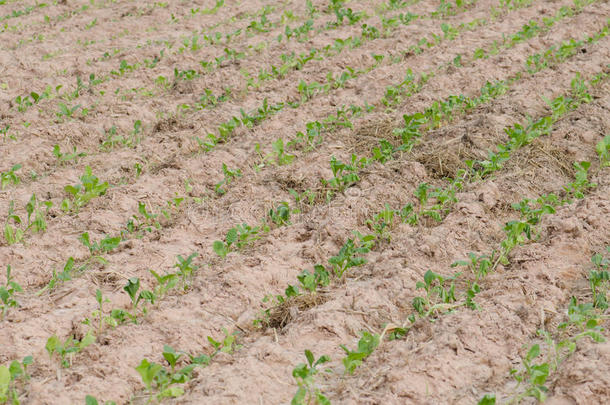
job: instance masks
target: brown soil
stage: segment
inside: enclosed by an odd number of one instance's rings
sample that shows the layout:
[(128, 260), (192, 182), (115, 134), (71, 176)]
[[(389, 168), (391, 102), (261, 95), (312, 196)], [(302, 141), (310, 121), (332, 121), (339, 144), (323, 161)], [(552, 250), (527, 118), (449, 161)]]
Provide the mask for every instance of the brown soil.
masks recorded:
[[(388, 204), (395, 209), (417, 201), (413, 193), (423, 181), (437, 188), (468, 166), (465, 161), (484, 159), (508, 138), (503, 128), (551, 114), (545, 100), (567, 93), (577, 71), (585, 78), (610, 70), (610, 37), (580, 46), (577, 53), (533, 75), (525, 70), (527, 57), (570, 39), (581, 39), (607, 26), (610, 4), (602, 0), (560, 20), (542, 33), (478, 60), (471, 57), (477, 48), (489, 50), (533, 20), (540, 22), (575, 3), (569, 0), (535, 1), (508, 11), (495, 0), (479, 0), (464, 8), (450, 15), (434, 16), (441, 1), (422, 1), (390, 11), (379, 2), (352, 0), (344, 6), (367, 15), (361, 22), (328, 27), (336, 18), (324, 0), (311, 2), (318, 9), (309, 38), (276, 41), (287, 25), (294, 29), (308, 19), (306, 2), (274, 3), (266, 17), (271, 23), (266, 33), (247, 30), (252, 21), (261, 21), (262, 1), (226, 2), (214, 13), (196, 12), (215, 7), (211, 0), (141, 4), (127, 1), (59, 1), (31, 9), (21, 1), (0, 2), (0, 132), (0, 173), (20, 163), (18, 185), (9, 181), (0, 192), (1, 223), (16, 226), (8, 214), (10, 207), (26, 222), (26, 205), (32, 196), (54, 203), (44, 215), (48, 228), (43, 232), (26, 231), (23, 241), (11, 245), (0, 235), (0, 285), (7, 265), (23, 290), (0, 324), (0, 366), (32, 354), (31, 379), (15, 384), (21, 404), (83, 404), (86, 394), (121, 404), (146, 404), (148, 395), (136, 368), (144, 358), (167, 366), (162, 356), (164, 344), (194, 355), (213, 353), (208, 336), (221, 341), (225, 330), (236, 335), (236, 351), (216, 354), (208, 366), (196, 368), (181, 397), (162, 402), (188, 404), (289, 403), (298, 387), (291, 373), (307, 349), (332, 359), (315, 378), (316, 387), (336, 404), (473, 404), (490, 391), (504, 404), (515, 394), (515, 384), (510, 374), (532, 344), (541, 342), (537, 329), (554, 330), (564, 320), (571, 296), (591, 300), (587, 279), (591, 256), (610, 245), (610, 167), (601, 168), (594, 146), (610, 131), (610, 88), (607, 78), (590, 91), (593, 99), (558, 119), (550, 133), (521, 148), (492, 176), (466, 183), (442, 220), (411, 225), (398, 221), (365, 257), (367, 261), (313, 294), (304, 294), (278, 304), (275, 296), (298, 284), (297, 276), (336, 255), (353, 232), (372, 233), (371, 218)], [(582, 198), (558, 208), (536, 225), (536, 237), (511, 251), (508, 262), (480, 282), (479, 310), (464, 308), (417, 321), (401, 339), (386, 340), (350, 375), (344, 372), (342, 345), (355, 349), (362, 330), (379, 334), (407, 324), (413, 298), (422, 294), (416, 286), (428, 269), (447, 276), (455, 272), (451, 264), (473, 252), (492, 252), (504, 237), (503, 224), (520, 217), (510, 204), (551, 193), (566, 197), (564, 186), (574, 180), (574, 162), (591, 161), (590, 181), (598, 185)], [(394, 129), (403, 125), (403, 115), (420, 112), (452, 94), (476, 97), (484, 83), (513, 77), (522, 72), (506, 93), (427, 130), (411, 150), (396, 154), (388, 163), (375, 162), (360, 171), (358, 183), (333, 196), (321, 180), (331, 178), (330, 156), (346, 163), (352, 154), (369, 157), (381, 138), (399, 146)], [(44, 350), (49, 336), (83, 338), (90, 327), (82, 323), (97, 310), (96, 289), (108, 300), (103, 310), (132, 308), (123, 286), (136, 276), (145, 290), (157, 285), (150, 271), (175, 273), (178, 254), (185, 258), (197, 252), (193, 277), (158, 301), (137, 321), (104, 328), (94, 343), (71, 357), (71, 367), (64, 368)], [(610, 344), (584, 339), (546, 383), (550, 403), (610, 403)], [(371, 70), (294, 108), (289, 106), (251, 127), (242, 126), (210, 151), (202, 151), (197, 141), (234, 116), (257, 109), (266, 98), (270, 105), (300, 101), (299, 81), (324, 83), (328, 74), (337, 77), (348, 68)], [(245, 73), (257, 78), (260, 70), (282, 65), (281, 56), (332, 46), (336, 39), (361, 36), (363, 23), (382, 30), (382, 19), (410, 12), (425, 17), (388, 29), (387, 35), (321, 59), (250, 88)], [(341, 107), (366, 103), (376, 108), (352, 118), (352, 127), (323, 131), (323, 140), (315, 149), (293, 148), (294, 162), (280, 166), (266, 159), (276, 139), (291, 140), (311, 121), (322, 122)], [(66, 186), (78, 184), (87, 167), (110, 188), (74, 213), (61, 210)], [(237, 224), (259, 224), (264, 217), (269, 228), (261, 238), (221, 259), (211, 247)], [(435, 72), (418, 91), (390, 106), (381, 102), (387, 86), (400, 84), (409, 68), (415, 73)], [(87, 231), (92, 241), (123, 234), (120, 246), (96, 261), (78, 238)], [(229, 34), (242, 30), (232, 41), (210, 44), (200, 37), (201, 49), (180, 49), (196, 34)], [(87, 269), (46, 290), (55, 270), (59, 274), (70, 257)], [(139, 203), (158, 216), (148, 231), (129, 233), (127, 224), (140, 218)], [(218, 96), (231, 87), (231, 96), (208, 109), (181, 108), (198, 102), (207, 89)], [(274, 226), (267, 214), (284, 200), (294, 210), (287, 226)], [(225, 48), (246, 53), (242, 59), (224, 61), (208, 72), (199, 64), (226, 55)], [(443, 39), (442, 22), (454, 27), (478, 21), (452, 40)], [(224, 179), (223, 165), (242, 172), (218, 194), (215, 186)], [(56, 144), (64, 154), (75, 150), (86, 155), (61, 163), (52, 152)], [(422, 39), (436, 36), (440, 42), (419, 52), (406, 51)], [(49, 88), (48, 96), (28, 107), (16, 100), (36, 91), (41, 96)], [(312, 204), (296, 201), (290, 190), (315, 193)], [(134, 143), (108, 146), (109, 136), (132, 137)], [(193, 80), (174, 79), (174, 69), (199, 73)], [(78, 107), (72, 118), (60, 115), (61, 106)], [(268, 308), (270, 317), (257, 325), (255, 321)], [(385, 55), (375, 68), (371, 54)], [(120, 74), (121, 60), (133, 67)], [(90, 87), (90, 75), (104, 81)]]

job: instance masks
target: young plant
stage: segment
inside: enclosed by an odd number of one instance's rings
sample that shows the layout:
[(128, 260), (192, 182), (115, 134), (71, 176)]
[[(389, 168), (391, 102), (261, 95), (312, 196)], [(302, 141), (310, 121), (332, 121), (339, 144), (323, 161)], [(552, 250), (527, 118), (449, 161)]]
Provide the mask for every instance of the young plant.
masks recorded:
[(600, 161), (600, 167), (606, 167), (610, 166), (610, 135), (606, 135), (596, 146), (596, 150), (598, 154)]
[(287, 202), (280, 202), (276, 207), (269, 210), (269, 217), (273, 223), (274, 223), (278, 226), (289, 225), (290, 223), (290, 219), (291, 211), (289, 206)]
[(89, 330), (86, 335), (80, 340), (76, 339), (72, 336), (68, 336), (66, 340), (63, 342), (55, 335), (51, 336), (46, 343), (45, 348), (52, 360), (54, 354), (57, 354), (60, 360), (61, 367), (68, 368), (72, 365), (74, 355), (79, 352), (96, 341), (96, 337)]
[[(591, 258), (591, 262), (595, 265), (595, 269), (590, 270), (588, 277), (593, 299), (593, 306), (604, 312), (608, 308), (607, 294), (610, 286), (610, 272), (608, 269), (610, 266), (610, 261), (608, 258), (604, 258), (601, 254), (597, 253)], [(610, 246), (607, 251), (610, 253)]]
[(28, 381), (30, 377), (27, 372), (27, 367), (33, 363), (33, 360), (32, 356), (27, 356), (20, 362), (14, 359), (8, 367), (0, 364), (0, 404), (7, 404), (18, 405), (20, 404), (19, 397), (19, 382), (24, 383)]
[(596, 183), (590, 183), (588, 179), (588, 171), (590, 167), (590, 162), (584, 161), (580, 162), (576, 162), (573, 164), (576, 172), (575, 175), (575, 180), (564, 187), (565, 191), (572, 196), (578, 199), (584, 198), (586, 192), (591, 189), (596, 187)]
[(62, 122), (67, 119), (71, 119), (74, 118), (74, 115), (79, 108), (81, 108), (81, 104), (74, 106), (69, 106), (64, 103), (60, 102), (59, 105), (59, 112), (55, 112), (59, 122)]
[(76, 164), (78, 162), (79, 158), (87, 156), (87, 154), (83, 152), (78, 152), (75, 146), (72, 152), (68, 152), (62, 153), (58, 144), (55, 144), (53, 150), (53, 155), (56, 157), (60, 164), (64, 164), (73, 160)]
[(230, 229), (227, 233), (224, 241), (215, 241), (213, 244), (213, 250), (222, 258), (226, 257), (227, 254), (236, 248), (241, 249), (248, 244), (260, 239), (260, 233), (265, 230), (265, 227), (257, 226), (253, 227), (244, 223), (235, 227)]
[(272, 143), (272, 147), (273, 151), (270, 157), (276, 164), (280, 166), (289, 164), (293, 162), (295, 158), (295, 155), (288, 154), (285, 149), (286, 146), (282, 138), (280, 138), (273, 142)]
[(545, 385), (550, 373), (550, 366), (548, 362), (533, 363), (534, 361), (541, 353), (539, 344), (533, 344), (524, 358), (522, 358), (523, 370), (513, 369), (510, 372), (517, 383), (517, 388), (524, 384), (526, 385), (526, 389), (521, 393), (515, 397), (514, 403), (519, 403), (523, 398), (532, 397), (541, 402), (546, 401), (548, 389)]
[(370, 355), (379, 346), (380, 340), (380, 336), (377, 334), (372, 334), (366, 331), (362, 331), (360, 340), (358, 342), (357, 349), (352, 351), (342, 344), (341, 348), (345, 351), (346, 355), (342, 360), (345, 367), (345, 372), (350, 375), (354, 373), (355, 369), (362, 363), (364, 359)]
[(62, 210), (66, 212), (76, 212), (94, 198), (105, 194), (109, 186), (108, 182), (101, 183), (97, 177), (92, 174), (91, 167), (87, 166), (84, 173), (80, 178), (81, 183), (73, 186), (71, 185), (66, 186), (64, 189), (72, 197), (71, 201), (67, 199), (64, 199), (61, 206)]
[(242, 172), (240, 169), (230, 170), (228, 169), (227, 165), (223, 163), (222, 166), (222, 170), (224, 175), (224, 179), (215, 185), (215, 190), (217, 194), (222, 195), (226, 194), (226, 187), (230, 185), (235, 179), (242, 176)]
[(330, 361), (330, 357), (326, 355), (321, 356), (316, 360), (313, 354), (309, 349), (304, 351), (307, 363), (300, 363), (293, 369), (292, 374), (297, 383), (298, 387), (297, 391), (293, 397), (290, 405), (307, 405), (311, 404), (330, 405), (330, 401), (327, 398), (316, 385), (315, 381), (315, 377), (319, 372), (318, 366)]
[(390, 208), (389, 204), (386, 203), (384, 209), (373, 217), (373, 218), (366, 221), (367, 226), (375, 232), (375, 235), (378, 240), (386, 240), (390, 243), (391, 235), (391, 230), (394, 225), (394, 218), (398, 213), (394, 210)]
[(9, 184), (16, 185), (20, 183), (20, 179), (15, 172), (22, 168), (22, 164), (16, 164), (10, 168), (7, 172), (0, 172), (0, 190), (4, 190)]
[(149, 270), (157, 282), (157, 285), (153, 289), (153, 293), (158, 299), (162, 299), (165, 295), (177, 285), (179, 280), (179, 275), (176, 273), (168, 273), (161, 275), (153, 270)]
[[(46, 206), (46, 211), (43, 211), (39, 202), (35, 194), (33, 194), (25, 207), (27, 215), (27, 220), (25, 224), (19, 215), (15, 214), (13, 200), (9, 204), (8, 213), (4, 229), (4, 237), (9, 245), (16, 243), (22, 242), (26, 232), (30, 230), (35, 233), (46, 230), (46, 222), (45, 218), (48, 213), (49, 208), (53, 205), (51, 201), (42, 202), (42, 205)], [(8, 222), (13, 221), (13, 226)]]
[(92, 255), (103, 253), (108, 253), (117, 248), (121, 241), (121, 237), (106, 237), (102, 239), (98, 242), (97, 241), (91, 242), (88, 232), (84, 232), (78, 239), (86, 247), (87, 247)]
[(7, 264), (6, 269), (6, 282), (4, 286), (0, 286), (0, 321), (4, 319), (9, 308), (14, 308), (20, 306), (15, 298), (15, 293), (22, 292), (22, 288), (17, 282), (13, 281), (11, 274), (11, 266)]
[[(184, 388), (174, 385), (188, 383), (196, 366), (207, 366), (214, 357), (220, 352), (227, 353), (232, 353), (234, 349), (235, 335), (230, 333), (224, 328), (225, 338), (220, 343), (208, 336), (208, 340), (214, 348), (213, 352), (210, 356), (206, 355), (201, 355), (196, 357), (184, 352), (175, 350), (170, 346), (164, 344), (163, 357), (168, 364), (169, 368), (157, 363), (151, 362), (144, 358), (136, 369), (140, 376), (150, 396), (149, 403), (153, 398), (159, 401), (165, 398), (176, 398), (184, 394)], [(185, 356), (189, 358), (189, 364), (179, 369), (176, 367), (181, 360)]]
[[(424, 276), (424, 282), (418, 281), (416, 284), (416, 289), (422, 289), (426, 292), (426, 296), (413, 298), (412, 302), (412, 306), (423, 319), (440, 311), (448, 311), (460, 305), (454, 304), (456, 300), (455, 293), (455, 281), (461, 273), (457, 273), (450, 277), (446, 277), (428, 270)], [(415, 316), (411, 314), (410, 321), (415, 322)], [(446, 286), (446, 282), (450, 282), (449, 286)]]
[(366, 259), (360, 256), (369, 252), (374, 245), (376, 239), (374, 235), (365, 235), (357, 234), (357, 242), (349, 237), (336, 256), (331, 257), (328, 261), (331, 265), (334, 273), (337, 278), (341, 279), (346, 271), (350, 268), (360, 266), (366, 263)]
[(177, 263), (173, 266), (178, 269), (176, 274), (182, 278), (182, 282), (185, 289), (187, 287), (188, 283), (193, 277), (193, 274), (197, 269), (199, 267), (192, 264), (193, 259), (197, 257), (198, 253), (194, 252), (186, 258), (180, 255), (177, 256)]
[(96, 398), (91, 395), (87, 395), (85, 398), (85, 405), (100, 405), (100, 403), (103, 405), (116, 405), (116, 402), (114, 401), (98, 401), (97, 398)]
[(82, 265), (75, 269), (75, 261), (73, 257), (69, 257), (65, 265), (64, 266), (63, 271), (59, 273), (53, 268), (52, 272), (52, 276), (50, 280), (47, 285), (37, 292), (36, 295), (41, 295), (45, 291), (54, 289), (58, 283), (62, 283), (66, 281), (71, 280), (74, 273), (83, 271), (87, 268), (87, 264)]
[(236, 338), (237, 332), (231, 333), (225, 328), (221, 328), (225, 336), (221, 341), (217, 341), (209, 335), (207, 338), (208, 342), (211, 344), (214, 349), (213, 353), (209, 357), (210, 360), (215, 357), (219, 353), (223, 353), (232, 354), (235, 350), (239, 350), (241, 347), (241, 345), (236, 344)]
[(193, 368), (189, 365), (175, 373), (165, 368), (160, 364), (156, 363), (150, 363), (147, 359), (143, 359), (139, 365), (134, 369), (139, 373), (144, 384), (150, 396), (148, 403), (154, 398), (159, 401), (165, 398), (176, 398), (184, 394), (184, 389), (173, 384), (185, 383), (190, 380)]
[(130, 298), (132, 303), (133, 314), (129, 314), (134, 323), (138, 322), (137, 321), (137, 312), (139, 308), (142, 311), (143, 315), (146, 315), (148, 309), (144, 306), (138, 307), (139, 303), (143, 300), (147, 301), (154, 306), (156, 299), (155, 295), (149, 290), (144, 290), (140, 291), (140, 281), (138, 277), (129, 278), (127, 284), (123, 288), (124, 291), (126, 291)]
[(486, 276), (491, 271), (492, 267), (492, 262), (491, 258), (487, 255), (482, 255), (478, 256), (474, 253), (470, 252), (468, 255), (468, 260), (463, 260), (457, 261), (451, 264), (451, 268), (458, 266), (466, 266), (476, 277), (476, 281), (478, 281)]
[(314, 266), (314, 270), (313, 274), (307, 270), (303, 270), (297, 277), (301, 287), (313, 294), (315, 294), (318, 287), (323, 287), (327, 286), (330, 282), (330, 275), (324, 266), (318, 264)]
[(356, 155), (352, 153), (351, 164), (342, 163), (332, 156), (330, 162), (330, 166), (333, 176), (330, 180), (322, 180), (322, 184), (328, 187), (332, 190), (335, 190), (339, 192), (343, 192), (347, 188), (359, 181), (360, 179), (358, 175), (358, 169), (363, 167), (369, 162), (364, 158), (358, 159)]
[[(117, 320), (110, 315), (104, 316), (103, 304), (111, 301), (106, 298), (104, 300), (102, 293), (100, 289), (96, 289), (96, 301), (98, 304), (98, 309), (92, 312), (91, 319), (87, 318), (83, 321), (83, 324), (97, 328), (96, 336), (98, 337), (102, 334), (105, 324), (114, 328), (118, 325)], [(93, 325), (94, 321), (98, 324)]]

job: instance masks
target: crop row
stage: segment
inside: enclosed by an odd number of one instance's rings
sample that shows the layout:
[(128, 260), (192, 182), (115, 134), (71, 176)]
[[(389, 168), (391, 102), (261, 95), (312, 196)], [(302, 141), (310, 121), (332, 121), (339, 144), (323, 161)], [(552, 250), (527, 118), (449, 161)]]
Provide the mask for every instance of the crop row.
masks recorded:
[[(455, 113), (465, 109), (471, 109), (477, 105), (501, 94), (506, 91), (506, 83), (499, 82), (494, 85), (489, 84), (485, 86), (480, 97), (476, 99), (449, 97), (446, 101), (433, 103), (432, 107), (424, 112), (405, 117), (405, 128), (397, 129), (395, 135), (400, 136), (403, 141), (402, 145), (396, 147), (391, 144), (390, 140), (382, 141), (379, 148), (372, 149), (372, 161), (377, 160), (383, 163), (388, 160), (396, 153), (410, 150), (419, 139), (419, 131), (436, 127), (443, 121), (449, 120)], [(37, 201), (34, 194), (26, 207), (28, 215), (28, 222), (22, 221), (20, 217), (14, 214), (13, 208), (10, 208), (5, 227), (5, 238), (9, 244), (22, 241), (25, 233), (30, 229), (37, 231), (45, 228), (44, 223), (43, 204)], [(62, 211), (69, 212), (73, 209), (69, 204), (76, 204), (76, 209), (83, 205), (93, 197), (104, 194), (108, 187), (106, 183), (97, 185), (97, 178), (89, 173), (84, 177), (81, 185), (83, 197), (71, 186), (70, 191), (75, 196), (74, 203), (66, 199), (61, 205)], [(355, 168), (346, 166), (336, 161), (332, 166), (335, 176), (326, 183), (331, 192), (333, 188), (340, 189), (349, 185), (348, 173)], [(275, 156), (264, 159), (269, 163), (271, 158), (276, 164), (289, 164), (295, 156), (284, 152), (284, 143), (280, 140), (274, 144)], [(226, 187), (236, 178), (240, 176), (240, 172), (230, 170), (224, 164), (223, 169), (225, 179), (216, 185), (216, 194), (222, 194), (226, 191)], [(60, 162), (66, 162), (76, 160), (83, 154), (75, 151), (71, 153), (62, 153), (57, 146), (53, 152)], [(19, 179), (15, 173), (17, 166), (10, 171), (2, 175), (3, 184), (18, 183)], [(315, 131), (321, 130), (322, 124), (309, 127), (307, 145), (313, 145)], [(547, 56), (551, 56), (555, 63), (575, 53), (562, 51), (559, 56), (546, 52)], [(508, 86), (511, 82), (519, 79), (520, 75), (508, 80)], [(139, 126), (137, 122), (133, 134), (137, 135)], [(47, 213), (51, 202), (45, 202)], [(38, 219), (30, 224), (30, 217)], [(347, 173), (337, 175), (339, 170)], [(588, 42), (594, 42), (592, 36)], [(23, 223), (25, 228), (19, 227)], [(14, 222), (15, 226), (9, 223)], [(576, 49), (574, 45), (571, 49)]]
[[(312, 146), (312, 133), (322, 130), (331, 130), (335, 127), (349, 125), (349, 115), (359, 115), (361, 111), (365, 113), (371, 110), (367, 104), (363, 107), (350, 110), (340, 109), (332, 116), (327, 117), (322, 123), (318, 121), (307, 123), (307, 139), (308, 147)], [(400, 93), (413, 93), (418, 91), (428, 78), (432, 76), (435, 72), (422, 73), (418, 85), (413, 74), (408, 74), (406, 80), (397, 85), (387, 87), (386, 95), (381, 102), (387, 106), (394, 106), (406, 96)], [(235, 126), (247, 124), (251, 125), (270, 115), (285, 104), (281, 103), (270, 107), (266, 100), (255, 115), (242, 112), (243, 119), (233, 117), (230, 121), (223, 124), (219, 127), (220, 135), (226, 137), (233, 131)], [(134, 146), (140, 141), (142, 124), (138, 120), (134, 124), (134, 131), (128, 135), (121, 135), (114, 133), (110, 133), (107, 140), (101, 144), (103, 149), (111, 148), (118, 143), (127, 146)], [(28, 97), (17, 97), (17, 106), (21, 111), (41, 99), (54, 97), (50, 94), (50, 88), (41, 95), (32, 93), (33, 101)], [(299, 87), (305, 101), (311, 97), (314, 85), (318, 88), (324, 88), (323, 84), (315, 83), (308, 85), (302, 82)], [(60, 103), (61, 109), (57, 116), (61, 119), (69, 119), (74, 115), (76, 107)], [(88, 87), (81, 82), (71, 97), (76, 97), (92, 85), (99, 82), (94, 78)], [(303, 143), (304, 135), (300, 132), (295, 139), (286, 143), (287, 146), (300, 148), (299, 143)], [(555, 18), (549, 20), (546, 25), (551, 26), (556, 20), (572, 13), (569, 9), (561, 9)], [(341, 83), (359, 75), (354, 72), (350, 75), (349, 71), (332, 81)], [(215, 142), (196, 138), (202, 147), (209, 148)], [(65, 161), (70, 157), (74, 158), (83, 153), (76, 154), (75, 150), (72, 154), (66, 153), (61, 160)], [(513, 39), (507, 42), (506, 49), (517, 41)], [(272, 144), (274, 145), (284, 144), (283, 140), (279, 139)], [(290, 104), (300, 105), (303, 101)]]
[[(505, 239), (501, 241), (498, 248), (484, 254), (471, 253), (467, 259), (454, 262), (452, 267), (463, 266), (468, 271), (445, 275), (427, 271), (422, 282), (417, 282), (416, 289), (423, 290), (424, 295), (414, 297), (412, 301), (413, 311), (402, 324), (387, 324), (379, 335), (364, 331), (355, 350), (342, 346), (347, 355), (342, 359), (346, 374), (353, 374), (356, 368), (380, 346), (386, 336), (389, 340), (399, 339), (407, 335), (412, 325), (423, 320), (430, 320), (463, 307), (474, 309), (480, 308), (475, 299), (486, 276), (494, 271), (499, 264), (509, 265), (509, 254), (514, 248), (537, 238), (538, 232), (536, 228), (543, 216), (555, 213), (556, 209), (575, 200), (582, 199), (589, 190), (594, 189), (595, 185), (588, 180), (589, 162), (574, 162), (575, 178), (556, 194), (548, 194), (532, 199), (526, 199), (512, 205), (520, 214), (520, 218), (507, 222), (504, 227)], [(559, 350), (558, 355), (565, 348), (569, 349), (573, 343), (585, 336), (599, 338), (599, 313), (592, 311), (594, 304), (581, 306), (574, 304), (570, 313), (574, 313), (565, 327), (580, 325), (582, 333), (564, 341), (556, 342), (549, 339), (551, 335), (545, 335), (548, 344), (554, 343)], [(307, 363), (299, 364), (292, 373), (299, 387), (294, 399), (306, 403), (305, 399), (325, 398), (315, 382), (314, 376), (318, 373), (316, 366), (330, 360), (329, 356), (322, 356), (316, 361), (311, 351), (306, 351)], [(532, 360), (539, 355), (535, 346), (524, 360), (525, 371), (515, 371), (515, 377), (518, 382), (526, 382), (525, 389), (517, 393), (515, 397), (521, 399), (530, 396), (543, 400), (544, 394), (543, 384), (548, 376), (548, 363), (539, 370), (529, 367)], [(393, 211), (388, 207), (374, 218), (385, 222), (386, 227), (391, 227), (394, 217), (407, 218), (401, 210)], [(317, 275), (324, 275), (324, 266), (319, 266), (311, 282), (319, 288), (328, 285), (327, 280)], [(605, 140), (598, 144), (597, 149), (601, 164), (597, 172), (609, 164), (603, 156), (607, 147)], [(364, 264), (364, 258), (355, 255), (368, 252), (351, 250), (353, 257), (346, 262), (352, 267)], [(293, 300), (298, 296), (298, 287), (290, 287), (286, 291), (287, 297)], [(592, 286), (604, 283), (604, 279), (596, 273), (590, 279)], [(481, 404), (495, 403), (492, 396), (486, 396)], [(298, 278), (303, 287), (306, 279), (302, 274)], [(315, 295), (317, 289), (304, 289)], [(335, 266), (336, 256), (328, 261)], [(342, 251), (350, 252), (346, 244)], [(603, 303), (605, 299), (599, 298), (597, 302)], [(598, 321), (589, 323), (587, 328), (587, 322), (594, 319)], [(544, 369), (547, 373), (535, 373)], [(282, 299), (282, 303), (290, 301)], [(587, 313), (592, 316), (584, 317)]]

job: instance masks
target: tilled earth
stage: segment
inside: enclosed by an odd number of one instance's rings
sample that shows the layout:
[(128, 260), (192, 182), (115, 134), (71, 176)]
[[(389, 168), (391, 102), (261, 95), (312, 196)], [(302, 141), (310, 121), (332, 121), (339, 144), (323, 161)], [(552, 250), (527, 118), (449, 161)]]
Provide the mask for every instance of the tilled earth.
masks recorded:
[[(78, 404), (88, 395), (118, 403), (146, 403), (150, 395), (136, 369), (144, 358), (166, 366), (164, 344), (193, 355), (214, 354), (208, 366), (195, 368), (180, 397), (162, 402), (190, 404), (289, 404), (298, 388), (292, 368), (305, 361), (304, 350), (329, 357), (312, 384), (334, 404), (474, 404), (489, 392), (504, 404), (524, 391), (511, 376), (533, 344), (544, 344), (537, 330), (555, 331), (565, 320), (571, 297), (591, 301), (588, 277), (592, 256), (610, 246), (610, 167), (603, 167), (595, 147), (610, 131), (610, 46), (608, 1), (405, 1), (336, 3), (364, 16), (353, 24), (347, 16), (340, 24), (328, 1), (242, 2), (208, 2), (57, 1), (45, 5), (9, 0), (0, 3), (0, 131), (1, 211), (4, 224), (26, 230), (16, 244), (0, 236), (0, 271), (10, 264), (14, 281), (23, 288), (0, 322), (0, 365), (31, 355), (30, 379), (14, 383), (22, 404)], [(550, 132), (520, 146), (494, 174), (464, 182), (440, 219), (405, 223), (398, 215), (362, 258), (367, 259), (313, 294), (304, 291), (279, 306), (273, 297), (298, 284), (297, 276), (336, 255), (354, 231), (373, 235), (371, 220), (380, 210), (420, 204), (415, 194), (422, 183), (442, 188), (510, 139), (506, 128), (548, 116), (555, 116)], [(428, 270), (448, 277), (459, 271), (467, 275), (455, 283), (457, 303), (473, 278), (466, 268), (451, 268), (456, 260), (497, 251), (505, 237), (504, 225), (521, 217), (511, 204), (553, 193), (567, 200), (548, 213), (490, 274), (478, 281), (477, 309), (458, 304), (411, 320), (413, 298), (425, 295), (417, 286)], [(610, 401), (610, 343), (583, 338), (545, 382), (549, 404), (602, 404)], [(132, 312), (132, 304), (123, 287), (136, 276), (145, 290), (157, 285), (150, 271), (175, 273), (177, 261), (194, 253), (193, 274), (153, 304), (135, 321), (99, 329), (82, 323), (97, 310), (96, 289), (103, 293), (105, 314), (116, 308)], [(405, 126), (403, 116), (423, 112), (451, 96), (479, 97), (486, 83), (507, 82), (504, 92), (469, 108), (447, 114), (437, 124), (424, 127), (412, 148), (402, 149), (395, 129)], [(397, 148), (387, 161), (371, 159), (348, 188), (329, 194), (330, 157), (349, 163), (352, 156), (372, 158), (381, 138)], [(88, 167), (109, 189), (77, 209), (62, 209), (67, 185), (77, 185)], [(259, 225), (264, 218), (267, 227), (256, 240), (222, 258), (212, 248), (237, 224)], [(50, 357), (45, 348), (48, 337), (84, 339), (90, 328), (97, 341), (69, 357), (70, 367), (62, 367), (57, 355)], [(313, 149), (288, 143), (285, 152), (295, 157), (283, 164), (269, 157), (278, 138), (287, 143), (314, 122), (324, 123)], [(255, 111), (264, 104), (282, 108), (248, 125), (240, 125), (211, 149), (201, 145), (225, 123)], [(356, 348), (362, 331), (384, 336), (352, 374), (345, 371), (343, 346)], [(574, 78), (586, 84), (588, 95), (557, 116), (548, 101), (564, 95), (576, 100)], [(585, 195), (573, 199), (566, 188), (578, 175), (574, 162), (590, 161)], [(79, 239), (85, 231), (94, 240), (120, 235), (119, 247), (94, 255)], [(26, 205), (35, 194), (47, 227), (37, 233), (28, 227)], [(299, 84), (326, 83), (348, 71), (354, 76), (305, 97)], [(292, 210), (289, 222), (278, 227), (268, 215), (282, 201)], [(389, 99), (389, 86), (397, 87), (412, 73), (418, 88)], [(236, 337), (233, 348), (216, 353), (207, 336), (221, 341), (227, 333)], [(563, 51), (545, 66), (532, 70), (531, 55)], [(301, 56), (313, 49), (328, 50), (298, 66), (285, 64), (291, 55)], [(76, 265), (69, 278), (49, 287), (54, 272), (60, 274), (71, 257)], [(311, 18), (313, 30), (300, 36), (286, 34)], [(344, 110), (350, 124), (333, 125), (328, 118)], [(61, 152), (83, 154), (61, 161), (53, 151), (56, 144)], [(361, 44), (332, 49), (347, 38), (361, 38)], [(238, 170), (239, 174), (218, 188), (228, 171)], [(3, 175), (16, 165), (17, 182)], [(157, 217), (146, 222), (141, 206)], [(366, 28), (377, 28), (377, 34), (365, 36)], [(204, 104), (206, 94), (219, 98)], [(569, 41), (581, 41), (569, 51)]]

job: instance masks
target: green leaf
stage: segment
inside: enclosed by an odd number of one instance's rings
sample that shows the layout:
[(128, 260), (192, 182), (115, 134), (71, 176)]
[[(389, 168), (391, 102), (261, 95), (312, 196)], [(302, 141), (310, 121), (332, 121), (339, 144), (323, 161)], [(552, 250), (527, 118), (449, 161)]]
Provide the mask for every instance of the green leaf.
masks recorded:
[(59, 338), (55, 335), (54, 335), (49, 338), (48, 339), (46, 343), (45, 348), (49, 354), (49, 356), (52, 356), (58, 346), (59, 347), (61, 344)]
[(228, 252), (228, 250), (225, 245), (224, 242), (220, 241), (214, 241), (213, 244), (213, 249), (216, 254), (222, 258), (225, 258)]
[(128, 283), (123, 288), (128, 294), (129, 295), (133, 305), (136, 306), (138, 301), (137, 291), (139, 290), (140, 286), (140, 282), (139, 278), (135, 277), (128, 279)]
[(85, 336), (83, 338), (78, 345), (79, 346), (79, 350), (81, 350), (92, 344), (96, 341), (96, 337), (92, 333), (90, 329)]
[(166, 389), (162, 391), (159, 395), (160, 398), (168, 397), (175, 398), (180, 396), (184, 394), (184, 390), (180, 387), (173, 386)]
[(85, 401), (86, 405), (98, 405), (98, 402), (96, 398), (90, 395), (87, 395), (85, 399)]
[(140, 365), (135, 368), (140, 375), (145, 386), (150, 390), (152, 387), (152, 383), (156, 375), (162, 370), (162, 366), (156, 363), (149, 363), (147, 359), (143, 359), (140, 364)]
[(9, 370), (6, 366), (0, 365), (0, 399), (5, 398), (7, 397), (7, 393), (8, 393), (11, 380), (11, 376)]
[(485, 394), (485, 396), (476, 404), (479, 405), (495, 405), (496, 403), (496, 398), (495, 394)]

